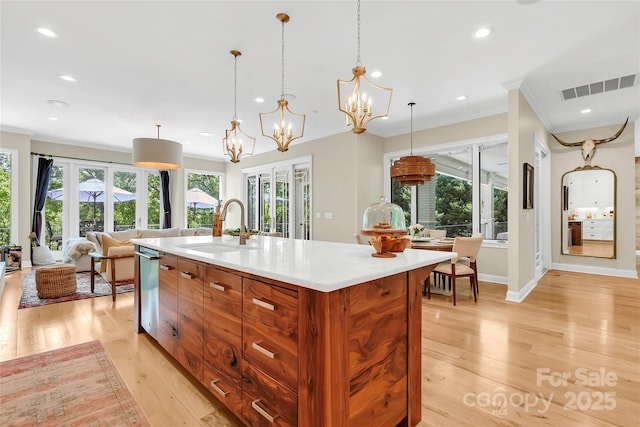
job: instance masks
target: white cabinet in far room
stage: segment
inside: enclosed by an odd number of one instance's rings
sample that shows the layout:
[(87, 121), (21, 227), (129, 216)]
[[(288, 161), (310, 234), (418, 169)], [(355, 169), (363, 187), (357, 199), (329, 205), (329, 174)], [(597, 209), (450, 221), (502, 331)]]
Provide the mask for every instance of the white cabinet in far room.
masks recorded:
[(589, 219), (582, 222), (582, 226), (583, 240), (604, 240), (613, 241), (613, 219)]

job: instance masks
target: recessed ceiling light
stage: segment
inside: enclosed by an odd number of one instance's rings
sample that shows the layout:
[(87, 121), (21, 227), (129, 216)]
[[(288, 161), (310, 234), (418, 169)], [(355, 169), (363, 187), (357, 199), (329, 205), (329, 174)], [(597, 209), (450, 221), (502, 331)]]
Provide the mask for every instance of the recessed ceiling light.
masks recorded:
[(264, 98), (260, 97), (256, 97), (255, 100), (255, 102), (259, 103), (263, 103), (264, 102)]
[(467, 98), (467, 96), (465, 95), (461, 95), (457, 97), (456, 100), (461, 101), (466, 100)]
[(592, 110), (590, 108), (586, 108), (586, 109), (581, 110), (581, 114), (587, 114), (591, 112)]
[(208, 137), (213, 136), (213, 134), (209, 132), (200, 132), (201, 137), (202, 136), (206, 136)]
[(49, 117), (48, 119), (52, 121), (57, 121), (60, 120), (56, 117)]
[(47, 100), (47, 103), (56, 107), (62, 108), (67, 107), (68, 107), (68, 104), (65, 102), (57, 100)]
[(382, 76), (382, 72), (378, 71), (373, 71), (371, 74), (372, 77), (377, 78)]
[(45, 37), (55, 38), (59, 36), (55, 33), (55, 32), (48, 28), (44, 27), (36, 27), (36, 31), (42, 35), (47, 36)]
[(73, 77), (69, 75), (60, 75), (62, 76), (58, 76), (62, 79), (69, 82), (77, 82), (77, 80)]
[(482, 27), (479, 29), (474, 33), (474, 37), (478, 39), (486, 38), (488, 36), (492, 33), (493, 29), (492, 27), (486, 26), (487, 27)]

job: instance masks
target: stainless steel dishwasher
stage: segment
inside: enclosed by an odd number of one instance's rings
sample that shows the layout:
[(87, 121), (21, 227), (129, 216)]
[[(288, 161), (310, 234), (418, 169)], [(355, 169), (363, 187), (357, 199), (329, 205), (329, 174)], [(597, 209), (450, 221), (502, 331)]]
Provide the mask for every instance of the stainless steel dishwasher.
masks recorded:
[(141, 325), (149, 335), (157, 339), (159, 320), (158, 322), (159, 312), (159, 252), (143, 247), (139, 247), (135, 253), (139, 258), (139, 268), (140, 300), (141, 310), (140, 317)]

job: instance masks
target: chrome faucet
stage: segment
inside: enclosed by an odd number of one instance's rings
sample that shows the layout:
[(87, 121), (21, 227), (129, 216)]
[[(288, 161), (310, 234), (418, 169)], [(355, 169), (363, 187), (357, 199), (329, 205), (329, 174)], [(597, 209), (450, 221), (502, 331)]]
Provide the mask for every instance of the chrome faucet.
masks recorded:
[(247, 235), (245, 231), (244, 212), (244, 206), (242, 202), (238, 199), (233, 198), (228, 200), (227, 200), (223, 207), (219, 217), (220, 221), (224, 221), (226, 217), (228, 206), (233, 202), (237, 203), (240, 207), (241, 211), (241, 223), (239, 237), (239, 245), (246, 245)]

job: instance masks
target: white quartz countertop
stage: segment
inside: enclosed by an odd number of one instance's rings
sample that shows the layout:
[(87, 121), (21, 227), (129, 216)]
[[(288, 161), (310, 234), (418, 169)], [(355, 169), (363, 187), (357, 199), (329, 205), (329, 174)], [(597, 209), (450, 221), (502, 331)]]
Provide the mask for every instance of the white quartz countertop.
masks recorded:
[(230, 236), (217, 237), (205, 236), (190, 236), (188, 237), (174, 237), (131, 239), (137, 245), (186, 258), (272, 279), (323, 292), (329, 292), (360, 283), (380, 278), (448, 260), (455, 256), (453, 252), (432, 251), (417, 249), (407, 249), (393, 258), (377, 258), (370, 255), (375, 252), (373, 247), (365, 245), (291, 239), (265, 236), (252, 236), (245, 246), (239, 246), (239, 238)]

